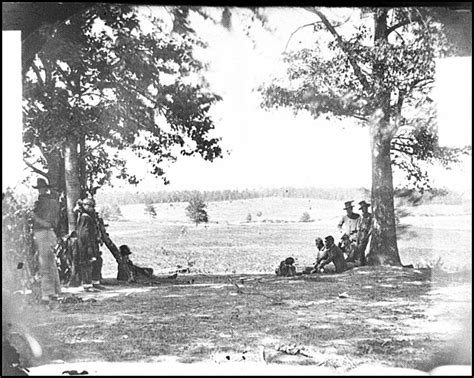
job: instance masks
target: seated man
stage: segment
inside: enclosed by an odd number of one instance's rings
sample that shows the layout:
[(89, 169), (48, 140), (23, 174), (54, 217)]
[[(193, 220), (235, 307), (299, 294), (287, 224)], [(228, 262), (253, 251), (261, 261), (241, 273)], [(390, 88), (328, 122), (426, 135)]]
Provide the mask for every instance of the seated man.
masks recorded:
[[(153, 268), (145, 268), (139, 267), (133, 264), (133, 262), (129, 259), (129, 255), (132, 253), (127, 245), (123, 245), (118, 248), (122, 256), (123, 261), (127, 263), (131, 273), (132, 273), (132, 281), (134, 281), (138, 278), (143, 277), (148, 278), (153, 276)], [(127, 281), (129, 278), (127, 274), (119, 264), (118, 269), (117, 280), (122, 281)]]
[(277, 276), (295, 276), (296, 274), (296, 267), (293, 265), (295, 262), (294, 258), (290, 257), (288, 257), (288, 258), (281, 262), (279, 266), (276, 270), (275, 273), (276, 271)]
[(327, 252), (324, 246), (323, 238), (319, 237), (318, 236), (315, 240), (316, 250), (316, 260), (314, 265), (305, 267), (302, 273), (305, 274), (311, 274), (316, 272), (316, 267), (320, 262), (322, 260), (327, 257)]
[(360, 260), (358, 256), (357, 255), (357, 246), (356, 242), (351, 241), (350, 237), (346, 234), (343, 234), (340, 242), (337, 246), (342, 250), (346, 257), (346, 262), (351, 262), (355, 264), (356, 265), (360, 265)]
[(344, 255), (342, 251), (334, 242), (334, 238), (331, 236), (327, 236), (325, 239), (325, 246), (327, 253), (327, 257), (320, 262), (316, 267), (316, 271), (320, 272), (331, 273), (341, 273), (353, 267), (353, 265), (346, 262)]

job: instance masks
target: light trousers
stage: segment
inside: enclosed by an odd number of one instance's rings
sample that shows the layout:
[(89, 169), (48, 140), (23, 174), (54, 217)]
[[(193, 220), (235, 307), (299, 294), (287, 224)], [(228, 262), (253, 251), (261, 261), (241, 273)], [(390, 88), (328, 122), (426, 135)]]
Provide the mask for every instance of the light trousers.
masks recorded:
[(38, 230), (34, 232), (34, 239), (36, 247), (38, 251), (39, 265), (39, 271), (41, 278), (42, 299), (46, 299), (50, 296), (56, 296), (61, 293), (60, 280), (55, 256), (54, 252), (54, 248), (57, 242), (56, 233), (52, 230)]

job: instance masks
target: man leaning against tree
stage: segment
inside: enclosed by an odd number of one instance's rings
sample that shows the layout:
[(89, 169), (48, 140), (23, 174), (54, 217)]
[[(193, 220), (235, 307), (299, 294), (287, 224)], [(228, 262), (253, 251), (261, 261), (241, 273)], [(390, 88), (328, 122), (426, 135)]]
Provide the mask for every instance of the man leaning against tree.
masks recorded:
[(361, 266), (366, 265), (366, 248), (368, 244), (371, 233), (372, 227), (372, 214), (367, 210), (371, 204), (364, 201), (359, 202), (360, 208), (358, 209), (362, 210), (362, 215), (358, 218), (357, 223), (357, 253), (360, 260)]

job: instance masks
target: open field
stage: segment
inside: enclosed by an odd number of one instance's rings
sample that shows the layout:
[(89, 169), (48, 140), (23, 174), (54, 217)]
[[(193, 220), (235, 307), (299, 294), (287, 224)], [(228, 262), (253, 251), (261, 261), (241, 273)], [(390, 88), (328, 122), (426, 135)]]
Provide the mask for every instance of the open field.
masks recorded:
[[(122, 207), (123, 221), (109, 222), (109, 234), (117, 245), (128, 244), (134, 253), (131, 257), (137, 265), (148, 266), (158, 271), (174, 270), (177, 265), (191, 268), (191, 272), (212, 274), (235, 273), (272, 273), (281, 260), (292, 255), (300, 267), (314, 263), (314, 237), (338, 234), (336, 225), (343, 213), (341, 204), (337, 201), (278, 198), (257, 199), (208, 203), (209, 224), (196, 226), (185, 216), (186, 203), (155, 204), (157, 216), (152, 218), (144, 214), (144, 205), (130, 205)], [(471, 269), (471, 254), (472, 228), (470, 210), (467, 206), (453, 205), (429, 205), (425, 206), (403, 208), (405, 215), (400, 221), (399, 235), (399, 249), (403, 263), (421, 267), (434, 265), (440, 258), (444, 268), (450, 270)], [(116, 264), (109, 252), (104, 247), (104, 277), (114, 277), (116, 273)], [(309, 213), (314, 222), (298, 222), (304, 211)], [(250, 212), (253, 221), (247, 223), (246, 218)]]

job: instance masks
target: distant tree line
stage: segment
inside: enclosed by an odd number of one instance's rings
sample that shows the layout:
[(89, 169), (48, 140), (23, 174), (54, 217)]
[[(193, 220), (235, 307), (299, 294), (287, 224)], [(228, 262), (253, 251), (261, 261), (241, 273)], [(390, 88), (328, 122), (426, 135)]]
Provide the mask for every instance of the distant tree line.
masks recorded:
[(370, 190), (363, 188), (322, 188), (308, 187), (304, 188), (284, 187), (279, 188), (252, 189), (236, 190), (224, 190), (202, 191), (193, 190), (171, 191), (141, 192), (128, 191), (124, 192), (112, 191), (103, 192), (99, 191), (96, 196), (98, 203), (105, 202), (109, 203), (112, 202), (119, 205), (138, 204), (168, 203), (175, 202), (189, 202), (193, 197), (200, 196), (204, 202), (221, 201), (227, 201), (274, 197), (323, 199), (332, 200), (363, 199), (370, 200)]
[[(128, 192), (108, 191), (109, 192), (98, 191), (96, 198), (98, 203), (123, 205), (134, 204), (146, 204), (180, 202), (188, 202), (194, 197), (199, 196), (204, 202), (219, 201), (227, 201), (274, 197), (299, 198), (306, 198), (345, 201), (352, 199), (356, 201), (364, 199), (370, 201), (371, 197), (370, 189), (362, 188), (323, 188), (307, 187), (303, 188), (285, 187), (280, 188), (229, 190), (199, 191), (195, 190), (173, 191), (139, 192), (127, 191)], [(448, 203), (454, 204), (462, 202), (461, 194), (451, 192), (445, 189), (433, 189), (426, 191), (422, 194), (412, 189), (405, 189), (401, 188), (395, 190), (395, 198), (407, 205), (410, 204), (416, 205), (427, 202)]]

